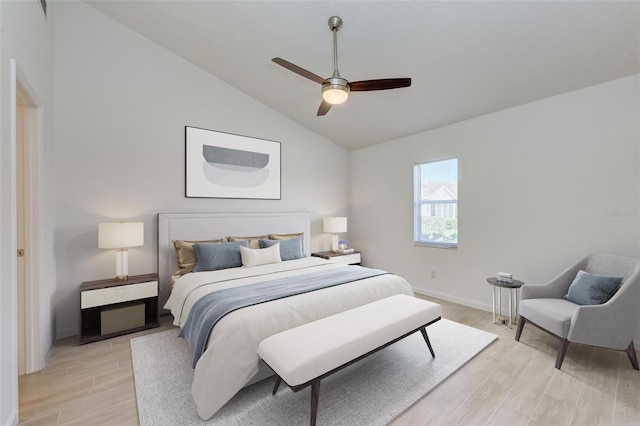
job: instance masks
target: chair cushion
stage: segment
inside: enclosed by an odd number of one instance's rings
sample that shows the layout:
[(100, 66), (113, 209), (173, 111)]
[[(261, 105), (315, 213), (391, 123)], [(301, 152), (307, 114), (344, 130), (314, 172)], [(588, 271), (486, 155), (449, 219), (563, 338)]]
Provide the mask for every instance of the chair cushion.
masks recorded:
[(569, 288), (565, 299), (579, 305), (595, 305), (604, 303), (612, 297), (618, 289), (622, 281), (623, 277), (613, 277), (589, 273), (580, 269)]
[(573, 314), (578, 307), (578, 305), (564, 299), (544, 298), (539, 299), (528, 299), (520, 301), (519, 314), (528, 320), (556, 335), (563, 338), (567, 338), (570, 327)]

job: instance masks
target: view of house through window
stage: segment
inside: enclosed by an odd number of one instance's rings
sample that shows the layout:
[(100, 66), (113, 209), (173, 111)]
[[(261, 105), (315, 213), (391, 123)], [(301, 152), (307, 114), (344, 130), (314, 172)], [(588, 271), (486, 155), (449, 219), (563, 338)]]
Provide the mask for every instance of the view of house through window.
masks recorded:
[(415, 244), (448, 248), (456, 248), (458, 241), (458, 158), (453, 158), (416, 164), (414, 168), (415, 218), (414, 235)]

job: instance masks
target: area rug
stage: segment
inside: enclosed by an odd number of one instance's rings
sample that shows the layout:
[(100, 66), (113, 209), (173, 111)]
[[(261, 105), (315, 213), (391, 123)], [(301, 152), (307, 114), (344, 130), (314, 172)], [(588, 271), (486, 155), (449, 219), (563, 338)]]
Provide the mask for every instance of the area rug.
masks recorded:
[[(442, 319), (427, 328), (436, 357), (432, 359), (421, 333), (416, 333), (322, 380), (317, 421), (319, 425), (385, 425), (471, 359), (498, 337), (496, 335), (451, 321)], [(276, 379), (272, 377), (244, 388), (207, 422), (198, 417), (190, 392), (193, 375), (191, 350), (185, 340), (177, 337), (177, 328), (132, 339), (131, 348), (139, 419), (141, 426), (207, 425), (305, 425), (309, 423), (310, 401), (310, 387), (295, 394), (283, 384), (276, 396), (270, 395)]]

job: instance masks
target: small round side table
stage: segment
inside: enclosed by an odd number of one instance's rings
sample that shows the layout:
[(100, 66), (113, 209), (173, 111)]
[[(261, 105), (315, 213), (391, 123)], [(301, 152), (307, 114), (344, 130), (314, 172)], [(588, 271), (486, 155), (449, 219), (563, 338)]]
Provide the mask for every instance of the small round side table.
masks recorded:
[[(512, 324), (517, 319), (518, 313), (518, 303), (519, 299), (518, 295), (518, 291), (525, 283), (515, 279), (510, 282), (499, 281), (496, 277), (490, 277), (486, 279), (488, 283), (493, 286), (493, 322), (495, 323), (508, 324), (508, 328), (512, 328)], [(502, 288), (509, 289), (509, 315), (508, 320), (502, 317), (501, 302), (501, 292)], [(515, 316), (512, 310), (512, 305), (515, 305)], [(499, 318), (499, 321), (496, 321), (496, 314)], [(497, 306), (496, 303), (496, 293), (497, 295)]]

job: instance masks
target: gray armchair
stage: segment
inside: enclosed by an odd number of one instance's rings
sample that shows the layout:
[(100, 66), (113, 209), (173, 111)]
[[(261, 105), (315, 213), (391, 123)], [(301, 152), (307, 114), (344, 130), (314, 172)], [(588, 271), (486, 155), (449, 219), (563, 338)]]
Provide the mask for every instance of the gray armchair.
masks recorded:
[[(640, 322), (640, 260), (609, 254), (593, 254), (581, 260), (545, 285), (522, 287), (518, 327), (516, 333), (515, 340), (519, 341), (525, 323), (529, 322), (560, 339), (561, 343), (557, 355), (555, 367), (560, 369), (570, 342), (626, 351), (633, 368), (639, 370), (638, 362), (633, 342), (633, 337)], [(600, 275), (623, 277), (621, 286), (614, 296), (601, 305), (577, 305), (563, 298), (567, 293), (570, 286), (579, 270)]]

